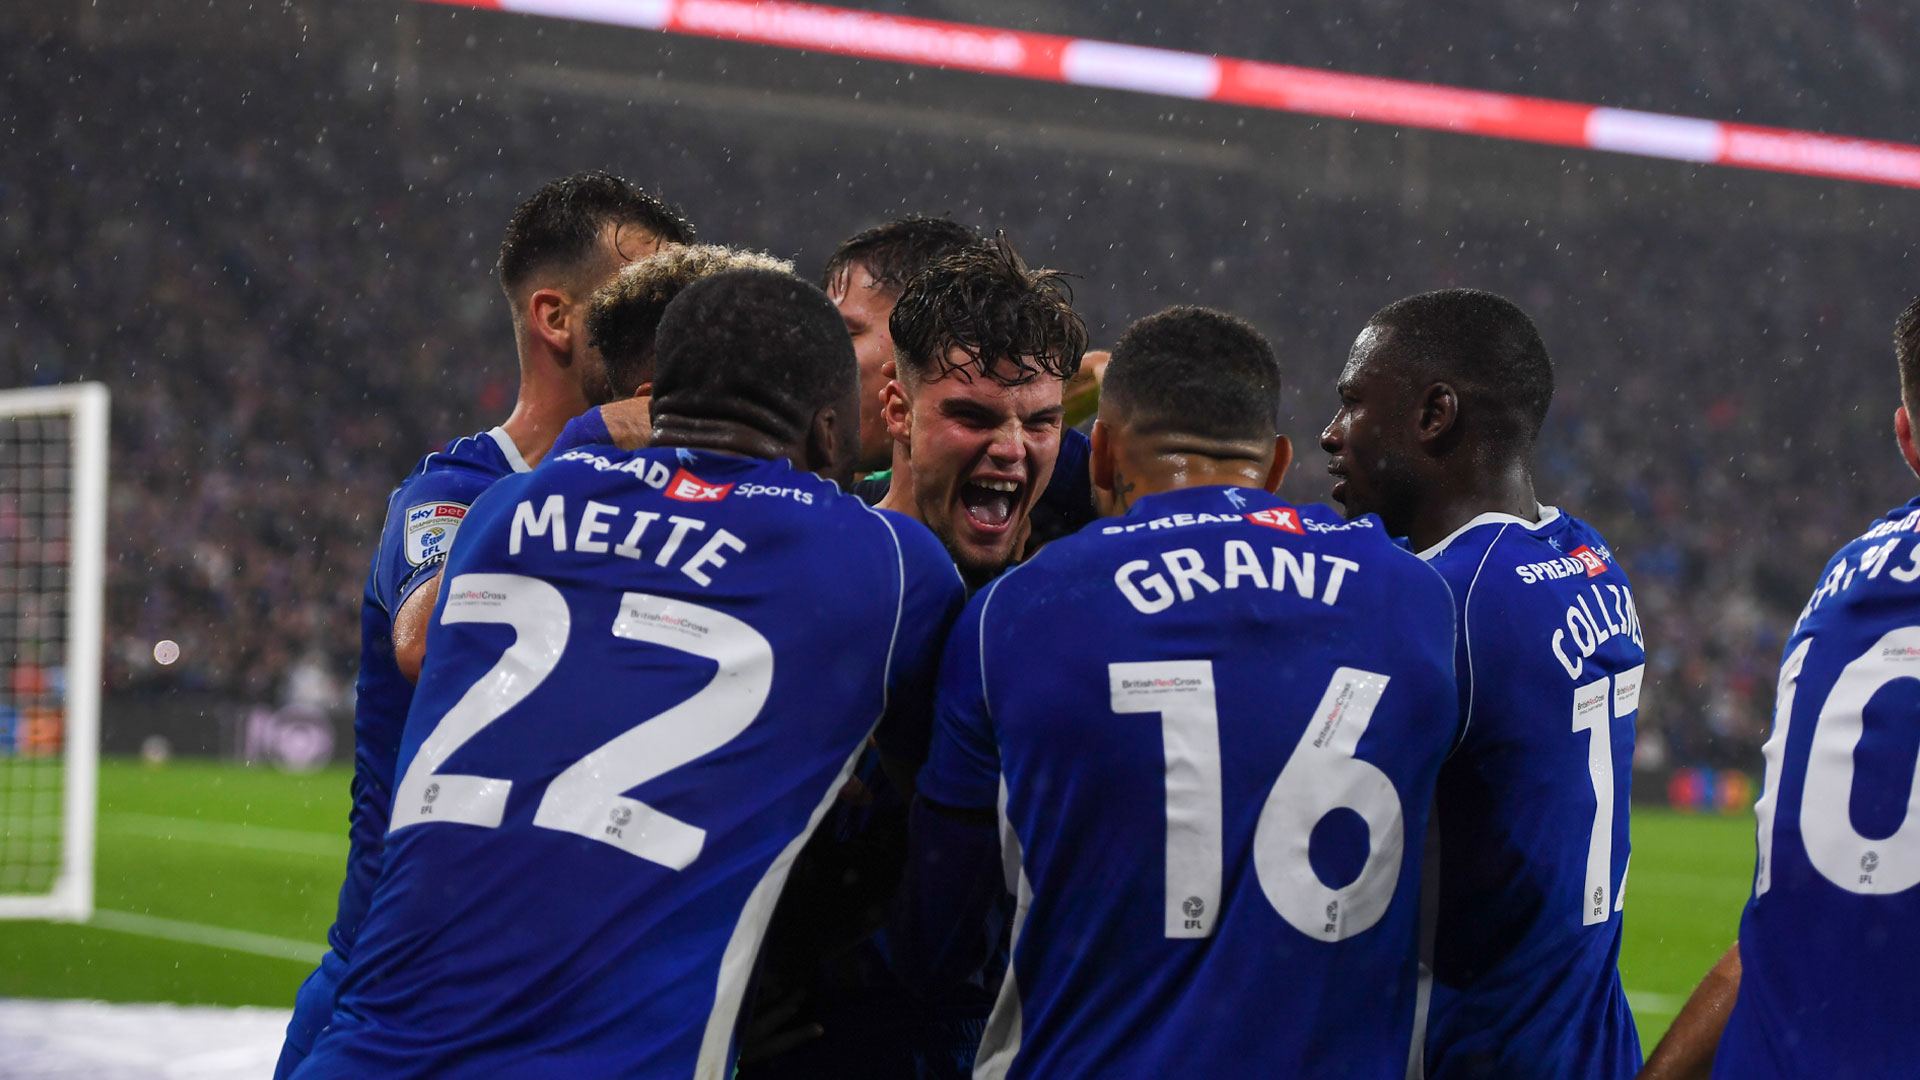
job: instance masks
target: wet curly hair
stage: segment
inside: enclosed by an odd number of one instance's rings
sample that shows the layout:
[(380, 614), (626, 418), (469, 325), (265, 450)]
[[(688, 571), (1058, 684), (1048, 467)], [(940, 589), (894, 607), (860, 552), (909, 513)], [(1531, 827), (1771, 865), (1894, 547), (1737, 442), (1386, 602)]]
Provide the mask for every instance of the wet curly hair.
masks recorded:
[(905, 378), (935, 381), (958, 373), (971, 380), (976, 374), (1013, 387), (1043, 376), (1064, 380), (1076, 374), (1088, 345), (1088, 332), (1082, 318), (1073, 310), (1071, 293), (1060, 271), (1029, 268), (1002, 235), (992, 242), (969, 246), (932, 263), (908, 283), (891, 314), (890, 328), (900, 372)]

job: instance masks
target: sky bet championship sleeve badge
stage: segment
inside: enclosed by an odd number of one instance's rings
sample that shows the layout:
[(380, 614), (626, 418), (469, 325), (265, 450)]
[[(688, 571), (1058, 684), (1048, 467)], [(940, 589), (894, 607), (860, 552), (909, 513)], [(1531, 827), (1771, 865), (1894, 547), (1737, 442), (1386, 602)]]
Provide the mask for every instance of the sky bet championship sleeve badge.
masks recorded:
[(446, 556), (459, 525), (467, 512), (467, 505), (455, 503), (428, 503), (411, 507), (406, 511), (404, 550), (409, 563), (418, 566)]

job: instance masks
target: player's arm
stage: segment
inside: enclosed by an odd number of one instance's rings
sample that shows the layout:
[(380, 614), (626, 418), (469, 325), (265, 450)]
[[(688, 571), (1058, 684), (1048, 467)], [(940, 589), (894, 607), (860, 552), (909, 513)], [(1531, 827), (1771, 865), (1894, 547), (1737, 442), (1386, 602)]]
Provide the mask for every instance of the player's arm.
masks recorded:
[(996, 902), (1005, 891), (1002, 881), (996, 811), (987, 807), (955, 807), (921, 797), (914, 801), (910, 819), (909, 859), (888, 938), (890, 965), (907, 988), (920, 992), (961, 982), (987, 962), (997, 936), (989, 931)]
[(1718, 1044), (1736, 1000), (1741, 978), (1741, 964), (1737, 941), (1705, 976), (1646, 1062), (1637, 1080), (1705, 1080), (1710, 1075)]
[(888, 940), (889, 958), (896, 975), (911, 989), (924, 990), (964, 978), (982, 963), (992, 943), (987, 932), (993, 903), (1004, 888), (1000, 871), (996, 810), (1000, 789), (1000, 757), (987, 700), (982, 629), (995, 589), (990, 587), (971, 602), (955, 625), (942, 655), (930, 748), (910, 818), (908, 863)]
[(392, 636), (396, 665), (403, 676), (410, 682), (417, 684), (426, 653), (428, 632), (432, 614), (439, 594), (441, 575), (436, 571), (423, 583), (418, 585), (403, 603), (393, 622)]
[(966, 600), (965, 587), (950, 557), (923, 525), (890, 511), (874, 510), (888, 521), (898, 541), (903, 575), (901, 610), (892, 651), (894, 662), (889, 674), (886, 712), (873, 737), (887, 781), (906, 801), (913, 799), (917, 770), (926, 762), (934, 724), (935, 696), (943, 649)]
[[(548, 452), (548, 456), (554, 456), (580, 447), (596, 445), (612, 445), (624, 450), (635, 450), (647, 446), (651, 438), (650, 393), (642, 393), (590, 409), (568, 421)], [(651, 386), (643, 383), (643, 391), (650, 392)]]
[(429, 624), (438, 599), (441, 571), (470, 506), (492, 483), (495, 478), (463, 469), (446, 468), (421, 474), (409, 480), (393, 497), (391, 514), (399, 515), (400, 521), (390, 521), (383, 534), (374, 577), (376, 596), (381, 607), (389, 614), (391, 642), (398, 671), (409, 681), (417, 684), (426, 653)]

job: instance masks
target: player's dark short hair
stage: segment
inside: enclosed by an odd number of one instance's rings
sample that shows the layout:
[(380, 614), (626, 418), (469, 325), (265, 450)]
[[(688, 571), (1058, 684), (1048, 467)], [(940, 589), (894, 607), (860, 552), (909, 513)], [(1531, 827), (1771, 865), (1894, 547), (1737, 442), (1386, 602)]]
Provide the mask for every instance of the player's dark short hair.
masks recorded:
[(880, 288), (896, 293), (904, 289), (911, 279), (931, 263), (964, 248), (982, 243), (982, 238), (974, 229), (950, 219), (909, 215), (860, 232), (841, 243), (828, 259), (821, 280), (822, 287), (830, 291), (859, 265), (866, 268)]
[(673, 398), (676, 413), (707, 419), (738, 421), (785, 440), (803, 433), (820, 407), (857, 399), (858, 376), (854, 348), (841, 316), (822, 290), (793, 274), (763, 269), (739, 269), (707, 276), (686, 287), (667, 307), (655, 336), (654, 401)]
[(1411, 365), (1416, 378), (1442, 380), (1453, 384), (1465, 407), (1484, 412), (1496, 429), (1530, 447), (1538, 436), (1553, 396), (1554, 376), (1551, 358), (1535, 324), (1523, 310), (1506, 298), (1483, 290), (1456, 288), (1413, 295), (1386, 306), (1367, 323), (1394, 332), (1384, 348)]
[(1901, 377), (1903, 399), (1920, 403), (1920, 298), (1917, 298), (1896, 320), (1894, 331), (1895, 354)]
[(1170, 433), (1230, 441), (1272, 441), (1281, 423), (1281, 369), (1272, 346), (1250, 323), (1225, 312), (1183, 304), (1144, 318), (1129, 327), (1114, 347), (1102, 381), (1101, 402), (1133, 430), (1145, 433)]
[[(890, 328), (901, 375), (933, 381), (955, 373), (986, 376), (1008, 385), (1021, 385), (1043, 375), (1064, 380), (1075, 375), (1088, 345), (1087, 327), (1071, 305), (1071, 294), (1058, 270), (1030, 270), (1003, 236), (992, 243), (970, 246), (934, 262), (910, 281), (891, 313)], [(956, 363), (950, 355), (957, 350), (966, 358)]]
[(662, 243), (692, 243), (695, 230), (680, 209), (661, 200), (619, 176), (597, 169), (548, 181), (514, 211), (501, 244), (496, 270), (503, 288), (511, 294), (525, 286), (537, 271), (576, 264), (591, 252), (608, 224), (637, 225), (653, 233)]
[(606, 363), (609, 382), (616, 397), (628, 397), (652, 377), (655, 335), (666, 308), (687, 286), (702, 278), (733, 269), (762, 269), (792, 274), (792, 263), (768, 254), (713, 245), (671, 247), (630, 264), (593, 294), (587, 308), (586, 325), (591, 345), (600, 351)]

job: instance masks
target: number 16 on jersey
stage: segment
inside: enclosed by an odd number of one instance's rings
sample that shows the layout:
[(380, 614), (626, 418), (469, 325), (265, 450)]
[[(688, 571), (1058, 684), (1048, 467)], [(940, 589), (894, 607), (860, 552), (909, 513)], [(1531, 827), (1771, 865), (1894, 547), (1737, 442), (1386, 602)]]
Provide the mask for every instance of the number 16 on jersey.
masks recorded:
[[(1252, 860), (1257, 880), (1273, 909), (1302, 934), (1327, 942), (1340, 941), (1374, 927), (1386, 912), (1399, 879), (1404, 848), (1403, 807), (1391, 779), (1379, 767), (1353, 756), (1390, 679), (1384, 675), (1343, 666), (1335, 670), (1315, 711), (1266, 797), (1253, 838)], [(1171, 938), (1211, 937), (1219, 915), (1224, 854), (1220, 729), (1212, 661), (1188, 660), (1109, 664), (1111, 709), (1118, 714), (1160, 714), (1165, 765), (1166, 827), (1165, 937)], [(1317, 822), (1339, 808), (1355, 812), (1367, 826), (1369, 848), (1363, 868), (1353, 880), (1337, 889), (1323, 883), (1309, 860), (1310, 836)]]

